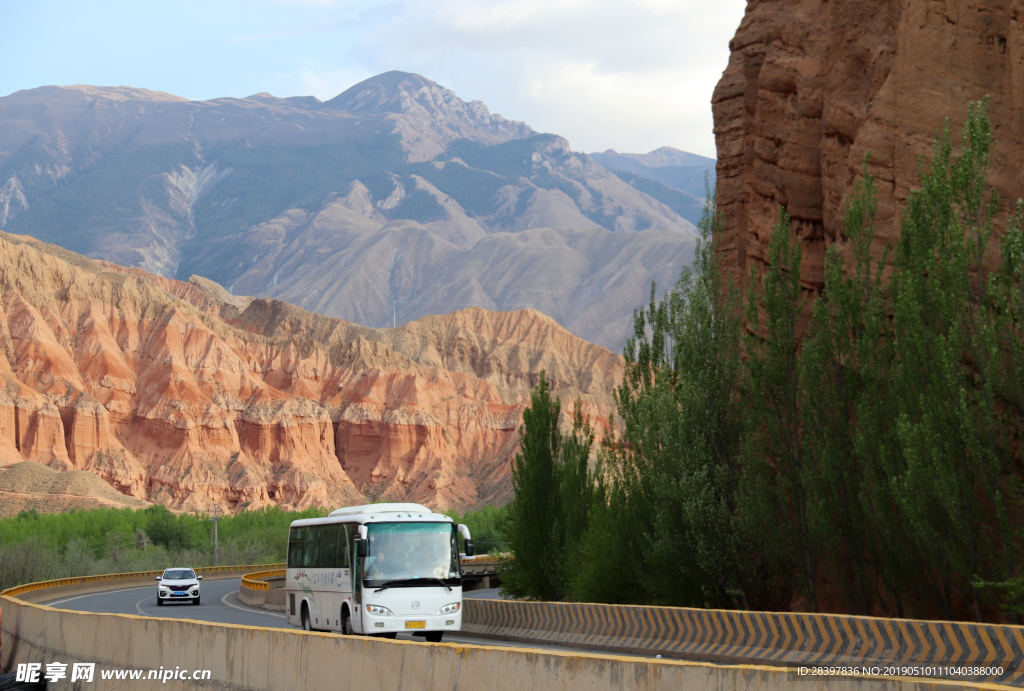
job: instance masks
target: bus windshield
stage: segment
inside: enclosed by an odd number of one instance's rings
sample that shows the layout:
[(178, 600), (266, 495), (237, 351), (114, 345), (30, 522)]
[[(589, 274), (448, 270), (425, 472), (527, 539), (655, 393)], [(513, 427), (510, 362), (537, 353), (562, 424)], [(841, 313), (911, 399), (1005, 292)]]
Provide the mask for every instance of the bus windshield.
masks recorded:
[(415, 582), (422, 579), (439, 579), (447, 585), (458, 585), (460, 576), (454, 526), (449, 523), (373, 523), (368, 525), (368, 556), (365, 563), (366, 586), (372, 588), (387, 585), (395, 587), (420, 585)]

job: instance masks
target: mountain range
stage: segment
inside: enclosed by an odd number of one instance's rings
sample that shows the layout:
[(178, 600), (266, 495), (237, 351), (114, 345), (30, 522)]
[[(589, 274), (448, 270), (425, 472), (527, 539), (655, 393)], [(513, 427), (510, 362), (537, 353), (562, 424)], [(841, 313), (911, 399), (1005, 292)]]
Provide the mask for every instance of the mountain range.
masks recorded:
[[(268, 94), (200, 101), (130, 87), (41, 87), (0, 98), (0, 226), (92, 257), (132, 266), (169, 278), (207, 277), (237, 294), (280, 298), (317, 313), (377, 328), (474, 306), (494, 310), (537, 309), (590, 342), (620, 351), (631, 325), (633, 309), (645, 302), (652, 280), (665, 289), (692, 258), (702, 197), (671, 185), (681, 169), (707, 167), (707, 160), (665, 148), (639, 157), (608, 152), (592, 156), (572, 151), (565, 139), (491, 113), (480, 101), (465, 102), (449, 90), (416, 74), (389, 72), (364, 81), (325, 103), (313, 97), (276, 98)], [(611, 173), (600, 161), (641, 165), (647, 176), (623, 168)], [(681, 157), (682, 165), (659, 165), (656, 160)]]
[(622, 378), (624, 358), (578, 338), (535, 309), (495, 313), (475, 307), (441, 316), (429, 316), (392, 329), (374, 329), (310, 313), (282, 301), (230, 295), (219, 285), (198, 277), (183, 282), (93, 259), (27, 237), (0, 234), (0, 517), (25, 508), (165, 505), (176, 510), (332, 507), (375, 500), (416, 501), (439, 509), (465, 509), (507, 501), (512, 492), (510, 457), (518, 449), (521, 414), (543, 370), (562, 403), (562, 425), (571, 427), (572, 400), (578, 398), (599, 433), (606, 429), (614, 405), (612, 391)]

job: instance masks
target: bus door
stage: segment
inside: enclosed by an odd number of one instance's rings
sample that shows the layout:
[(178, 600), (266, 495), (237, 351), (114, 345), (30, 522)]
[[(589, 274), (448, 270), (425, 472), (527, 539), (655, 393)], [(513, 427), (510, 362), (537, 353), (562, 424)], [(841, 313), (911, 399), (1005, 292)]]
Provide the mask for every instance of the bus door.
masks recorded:
[(358, 524), (350, 523), (346, 524), (348, 545), (348, 553), (350, 557), (351, 595), (353, 605), (351, 614), (353, 629), (358, 633), (363, 633), (362, 618), (362, 576), (363, 560), (357, 556), (354, 542), (358, 537)]

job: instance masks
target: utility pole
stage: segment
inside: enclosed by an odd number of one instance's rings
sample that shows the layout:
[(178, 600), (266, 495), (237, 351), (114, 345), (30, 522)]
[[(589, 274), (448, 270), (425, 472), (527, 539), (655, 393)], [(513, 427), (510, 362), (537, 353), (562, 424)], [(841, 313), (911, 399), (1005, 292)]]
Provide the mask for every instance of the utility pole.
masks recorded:
[(215, 505), (213, 517), (207, 520), (214, 522), (214, 542), (215, 540), (214, 559), (215, 565), (217, 564), (219, 555), (218, 532), (218, 523), (221, 518), (219, 515), (219, 507)]

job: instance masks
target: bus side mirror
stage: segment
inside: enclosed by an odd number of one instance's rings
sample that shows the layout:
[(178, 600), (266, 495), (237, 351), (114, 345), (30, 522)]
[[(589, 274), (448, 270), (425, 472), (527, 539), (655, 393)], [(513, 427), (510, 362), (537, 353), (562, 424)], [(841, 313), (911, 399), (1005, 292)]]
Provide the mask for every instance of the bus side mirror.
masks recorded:
[(468, 526), (461, 524), (456, 525), (456, 530), (463, 536), (464, 548), (464, 552), (467, 557), (474, 555), (473, 544)]
[(356, 556), (361, 558), (368, 556), (368, 549), (366, 540), (355, 540), (356, 550)]

